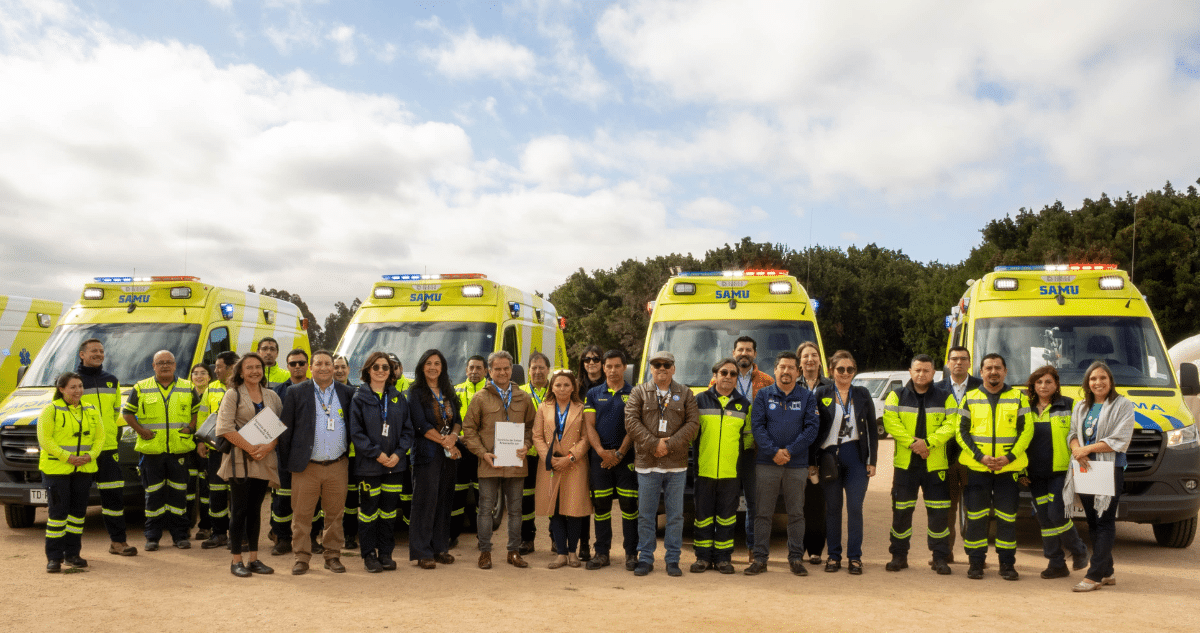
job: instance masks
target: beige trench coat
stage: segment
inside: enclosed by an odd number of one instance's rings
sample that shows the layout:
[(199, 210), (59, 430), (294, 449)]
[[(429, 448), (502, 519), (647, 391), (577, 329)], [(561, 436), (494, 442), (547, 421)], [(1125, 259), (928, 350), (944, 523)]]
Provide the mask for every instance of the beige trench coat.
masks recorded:
[(582, 403), (572, 403), (568, 412), (561, 444), (556, 442), (552, 451), (559, 456), (574, 455), (577, 461), (564, 471), (546, 471), (545, 466), (545, 456), (550, 454), (550, 443), (555, 440), (556, 422), (555, 402), (551, 401), (538, 406), (533, 427), (533, 441), (539, 455), (536, 491), (536, 514), (543, 516), (553, 516), (557, 500), (560, 513), (566, 516), (583, 517), (591, 515), (593, 510), (590, 497), (588, 456), (589, 440), (584, 429), (583, 408)]

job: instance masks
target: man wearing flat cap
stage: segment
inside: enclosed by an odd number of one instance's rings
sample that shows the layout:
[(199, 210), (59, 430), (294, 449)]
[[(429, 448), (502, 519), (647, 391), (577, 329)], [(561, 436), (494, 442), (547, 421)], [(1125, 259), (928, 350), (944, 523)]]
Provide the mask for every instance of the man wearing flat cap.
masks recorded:
[(673, 380), (675, 372), (675, 357), (670, 352), (658, 351), (649, 356), (651, 380), (633, 387), (625, 408), (626, 431), (633, 443), (639, 490), (638, 561), (634, 569), (635, 576), (644, 576), (652, 571), (656, 546), (657, 510), (661, 493), (664, 499), (666, 526), (664, 539), (666, 568), (669, 575), (675, 577), (683, 575), (679, 565), (682, 543), (684, 493), (689, 445), (699, 430), (699, 415), (696, 400), (690, 389)]

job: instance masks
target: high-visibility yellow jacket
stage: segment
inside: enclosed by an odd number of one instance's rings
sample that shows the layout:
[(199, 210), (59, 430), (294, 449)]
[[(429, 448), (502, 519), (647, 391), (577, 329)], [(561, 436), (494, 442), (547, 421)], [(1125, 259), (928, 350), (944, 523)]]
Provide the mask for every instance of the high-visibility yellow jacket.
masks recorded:
[(1034, 427), (1027, 419), (1030, 410), (1027, 398), (1024, 393), (1006, 384), (1000, 393), (994, 396), (995, 404), (989, 398), (989, 393), (982, 387), (969, 391), (960, 403), (957, 441), (963, 450), (959, 461), (973, 470), (986, 473), (990, 470), (981, 461), (984, 456), (996, 457), (1005, 456), (1010, 462), (999, 473), (1019, 472), (1025, 469), (1028, 463), (1027, 451), (1033, 436)]

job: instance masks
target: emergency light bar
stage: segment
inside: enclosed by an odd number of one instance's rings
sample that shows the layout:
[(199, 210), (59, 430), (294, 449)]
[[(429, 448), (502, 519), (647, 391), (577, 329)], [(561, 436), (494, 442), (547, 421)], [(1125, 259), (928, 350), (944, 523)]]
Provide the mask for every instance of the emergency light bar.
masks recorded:
[(109, 277), (94, 277), (94, 281), (101, 283), (122, 283), (145, 282), (178, 281), (200, 281), (200, 277), (190, 276), (157, 276), (145, 277), (117, 276), (111, 276)]
[(748, 269), (744, 270), (714, 271), (686, 271), (678, 273), (676, 276), (685, 277), (741, 277), (745, 276), (749, 277), (762, 276), (783, 276), (789, 274), (787, 270), (757, 269)]
[(1114, 270), (1117, 268), (1116, 264), (1048, 264), (1044, 265), (1001, 265), (994, 268), (994, 272), (1025, 271), (1046, 271), (1050, 272), (1073, 271), (1104, 270)]
[(416, 274), (391, 274), (382, 276), (383, 279), (389, 281), (410, 281), (433, 280), (479, 279), (487, 279), (486, 275), (479, 273), (468, 273), (464, 274), (436, 274), (432, 275)]

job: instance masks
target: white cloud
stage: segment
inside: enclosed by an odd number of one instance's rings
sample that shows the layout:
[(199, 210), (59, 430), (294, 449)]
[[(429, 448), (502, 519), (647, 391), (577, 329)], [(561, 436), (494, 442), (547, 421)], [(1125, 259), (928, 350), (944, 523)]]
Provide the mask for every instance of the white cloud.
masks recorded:
[(232, 6), (232, 0), (207, 0), (209, 4), (217, 8), (225, 10), (229, 10)]
[(452, 79), (471, 79), (483, 77), (497, 79), (523, 80), (532, 77), (536, 71), (536, 58), (530, 49), (497, 36), (486, 38), (480, 37), (472, 26), (460, 34), (449, 34), (449, 42), (437, 49), (424, 48), (420, 53), (421, 57), (433, 63), (439, 72)]
[(682, 217), (704, 225), (729, 227), (749, 221), (759, 221), (767, 218), (768, 214), (757, 206), (744, 210), (729, 202), (713, 197), (702, 197), (691, 201), (679, 208), (678, 214)]
[(338, 53), (339, 60), (342, 64), (349, 65), (355, 63), (357, 56), (357, 48), (355, 44), (355, 27), (342, 24), (337, 24), (327, 33), (326, 38), (335, 43)]

